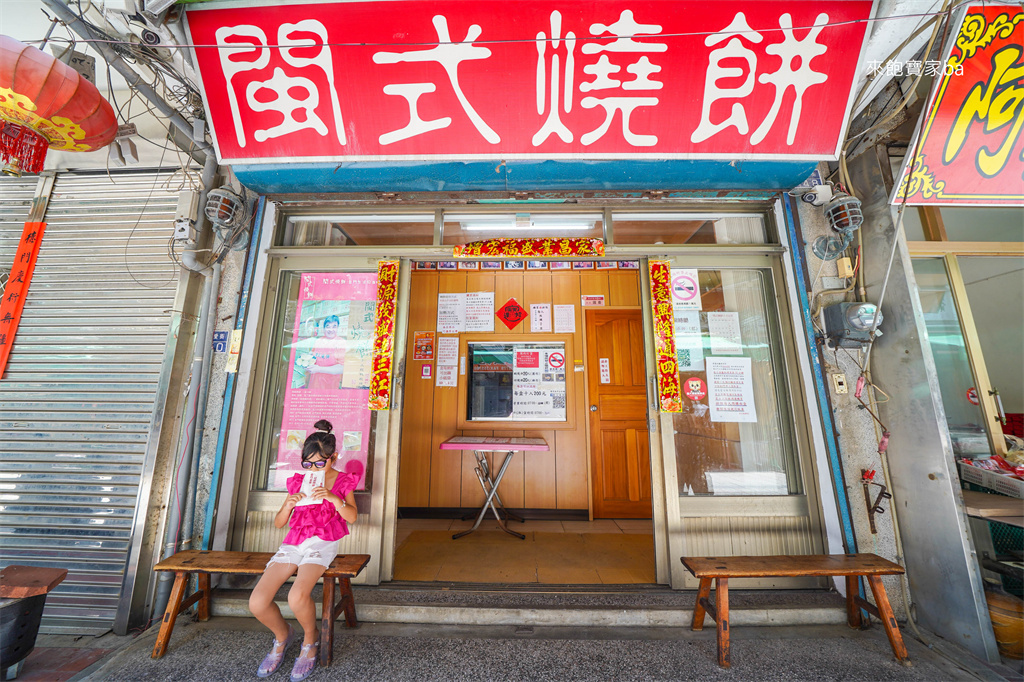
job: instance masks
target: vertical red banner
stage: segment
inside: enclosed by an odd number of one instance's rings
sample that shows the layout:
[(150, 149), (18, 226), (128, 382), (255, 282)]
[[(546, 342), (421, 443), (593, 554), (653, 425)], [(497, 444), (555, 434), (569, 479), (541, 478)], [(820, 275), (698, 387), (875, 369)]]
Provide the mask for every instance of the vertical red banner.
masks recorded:
[(665, 412), (682, 412), (681, 389), (676, 354), (671, 283), (671, 264), (667, 261), (650, 260), (649, 265), (651, 297), (653, 320), (660, 409)]
[(376, 411), (389, 409), (391, 394), (390, 390), (394, 344), (394, 333), (397, 297), (397, 285), (399, 266), (399, 261), (380, 261), (378, 265), (378, 278), (376, 320), (372, 357), (372, 370), (368, 402), (370, 409)]
[(10, 272), (10, 276), (0, 299), (0, 378), (3, 377), (21, 315), (36, 262), (46, 223), (42, 222), (26, 222)]

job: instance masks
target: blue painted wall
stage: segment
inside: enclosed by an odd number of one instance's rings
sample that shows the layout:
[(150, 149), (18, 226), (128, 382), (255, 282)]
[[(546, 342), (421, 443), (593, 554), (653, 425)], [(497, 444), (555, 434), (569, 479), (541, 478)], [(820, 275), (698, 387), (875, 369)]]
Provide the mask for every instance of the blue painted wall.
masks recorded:
[(816, 162), (643, 160), (609, 161), (497, 160), (492, 161), (406, 162), (344, 162), (339, 164), (297, 163), (262, 165), (233, 165), (235, 174), (248, 188), (263, 194), (374, 192), (457, 192), (480, 191), (586, 191), (702, 190), (716, 198), (731, 190), (788, 190), (806, 179), (816, 167)]

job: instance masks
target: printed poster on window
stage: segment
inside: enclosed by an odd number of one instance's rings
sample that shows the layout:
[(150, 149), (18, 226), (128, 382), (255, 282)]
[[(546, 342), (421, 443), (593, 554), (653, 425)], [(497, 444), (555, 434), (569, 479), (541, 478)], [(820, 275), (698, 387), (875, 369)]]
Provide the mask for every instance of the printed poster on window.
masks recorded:
[(513, 406), (511, 419), (516, 420), (566, 421), (565, 352), (560, 348), (517, 349), (512, 352), (513, 368)]
[(303, 273), (301, 279), (291, 338), (287, 344), (289, 359), (277, 459), (271, 466), (270, 490), (284, 490), (286, 478), (301, 470), (301, 450), (306, 437), (314, 431), (313, 423), (325, 418), (332, 423), (337, 441), (337, 469), (358, 474), (361, 478), (356, 490), (366, 489), (366, 475), (370, 421), (368, 402), (376, 303), (377, 273)]
[(710, 418), (712, 422), (757, 422), (753, 392), (751, 359), (746, 357), (729, 358), (709, 357), (706, 362)]

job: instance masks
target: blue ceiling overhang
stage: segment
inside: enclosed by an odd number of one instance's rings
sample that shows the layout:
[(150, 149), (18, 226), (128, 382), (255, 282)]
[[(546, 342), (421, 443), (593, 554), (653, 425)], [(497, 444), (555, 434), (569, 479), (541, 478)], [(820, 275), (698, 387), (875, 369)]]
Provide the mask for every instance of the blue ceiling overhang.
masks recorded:
[(737, 190), (788, 190), (804, 181), (816, 167), (817, 161), (695, 160), (497, 160), (493, 161), (356, 162), (324, 163), (239, 164), (232, 167), (239, 180), (249, 188), (263, 194), (382, 192), (554, 191)]

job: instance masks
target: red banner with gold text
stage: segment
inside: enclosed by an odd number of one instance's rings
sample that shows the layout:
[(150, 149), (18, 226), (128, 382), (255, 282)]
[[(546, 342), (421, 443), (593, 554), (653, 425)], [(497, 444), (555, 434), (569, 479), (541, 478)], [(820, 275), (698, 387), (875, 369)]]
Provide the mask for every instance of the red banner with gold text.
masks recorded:
[(378, 268), (378, 279), (376, 319), (372, 359), (372, 370), (368, 402), (370, 409), (376, 411), (389, 409), (391, 397), (391, 385), (397, 294), (397, 284), (399, 268), (399, 261), (379, 261)]
[(651, 302), (653, 317), (659, 399), (659, 406), (662, 412), (682, 412), (681, 389), (676, 354), (674, 326), (674, 314), (671, 287), (671, 265), (668, 261), (649, 260)]
[(46, 223), (42, 222), (27, 222), (17, 249), (8, 280), (0, 300), (0, 378), (3, 377), (25, 301), (37, 258)]

